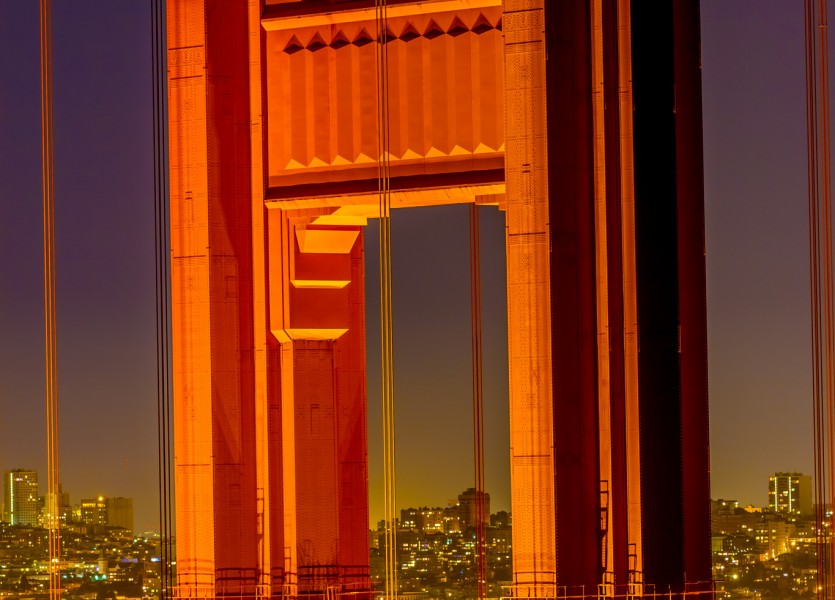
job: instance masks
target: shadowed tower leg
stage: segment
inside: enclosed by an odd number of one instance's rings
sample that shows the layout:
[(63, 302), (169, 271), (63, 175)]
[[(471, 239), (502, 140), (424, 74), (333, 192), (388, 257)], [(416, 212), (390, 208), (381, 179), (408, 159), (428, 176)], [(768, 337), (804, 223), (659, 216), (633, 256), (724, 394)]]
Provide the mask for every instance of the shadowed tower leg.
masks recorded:
[(324, 594), (328, 589), (343, 592), (367, 591), (370, 587), (368, 535), (368, 518), (363, 231), (358, 227), (324, 227), (313, 224), (314, 216), (271, 208), (268, 213), (270, 272), (270, 329), (281, 345), (281, 437), (285, 562), (292, 593)]

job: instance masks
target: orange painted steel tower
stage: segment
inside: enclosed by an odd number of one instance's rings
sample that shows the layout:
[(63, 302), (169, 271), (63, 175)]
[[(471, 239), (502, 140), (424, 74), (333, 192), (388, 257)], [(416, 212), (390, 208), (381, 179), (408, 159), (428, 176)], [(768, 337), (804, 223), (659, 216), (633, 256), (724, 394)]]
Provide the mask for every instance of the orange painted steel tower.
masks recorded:
[[(698, 0), (388, 0), (381, 28), (379, 2), (368, 0), (168, 0), (168, 48), (174, 370), (174, 424), (178, 593), (186, 597), (368, 594), (369, 581), (363, 226), (379, 214), (380, 157), (389, 165), (391, 208), (457, 203), (498, 204), (506, 218), (514, 595), (548, 597), (569, 594), (619, 596), (711, 590), (704, 248)], [(387, 80), (387, 139), (378, 147), (380, 78)], [(376, 60), (380, 43), (386, 44), (387, 62)]]

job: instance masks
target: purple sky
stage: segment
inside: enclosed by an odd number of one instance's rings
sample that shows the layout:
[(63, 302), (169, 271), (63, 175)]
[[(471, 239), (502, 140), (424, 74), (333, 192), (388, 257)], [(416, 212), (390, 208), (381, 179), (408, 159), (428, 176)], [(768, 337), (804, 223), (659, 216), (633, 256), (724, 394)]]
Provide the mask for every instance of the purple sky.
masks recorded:
[(714, 497), (737, 498), (743, 503), (766, 504), (768, 474), (778, 470), (812, 471), (811, 369), (806, 188), (804, 53), (802, 2), (702, 0), (702, 35), (708, 310), (710, 364), (712, 483)]
[[(811, 471), (811, 418), (806, 213), (802, 3), (773, 0), (702, 0), (712, 463), (713, 496), (765, 504), (767, 475), (777, 470)], [(98, 493), (135, 498), (137, 530), (156, 527), (156, 418), (153, 285), (153, 203), (151, 181), (150, 4), (142, 0), (54, 0), (54, 75), (61, 473), (73, 502)], [(399, 505), (443, 504), (471, 483), (467, 215), (463, 206), (395, 214), (393, 220)], [(38, 21), (37, 1), (0, 3), (0, 256), (0, 470), (29, 466), (44, 472), (44, 425)], [(483, 215), (487, 453), (487, 484), (495, 509), (509, 509), (502, 232), (501, 215), (492, 209)], [(372, 523), (381, 515), (380, 444), (378, 364), (369, 360)], [(375, 232), (370, 226), (368, 299), (372, 311), (376, 294)], [(378, 344), (376, 315), (368, 323), (368, 341)]]

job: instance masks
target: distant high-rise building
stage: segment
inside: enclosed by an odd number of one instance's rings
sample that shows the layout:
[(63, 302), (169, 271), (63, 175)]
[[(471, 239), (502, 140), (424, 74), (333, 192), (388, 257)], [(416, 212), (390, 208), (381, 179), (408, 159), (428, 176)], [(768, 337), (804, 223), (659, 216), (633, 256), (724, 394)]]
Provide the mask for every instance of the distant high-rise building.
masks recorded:
[(778, 472), (769, 478), (769, 508), (779, 513), (809, 515), (812, 511), (812, 499), (811, 476), (798, 473)]
[(133, 503), (131, 498), (118, 497), (116, 498), (108, 498), (105, 500), (107, 515), (107, 526), (120, 527), (133, 532), (134, 524)]
[(490, 516), (490, 525), (493, 527), (502, 527), (506, 528), (510, 526), (511, 522), (511, 515), (506, 511), (499, 511), (495, 514)]
[(401, 509), (400, 526), (402, 528), (423, 530), (423, 521), (420, 509), (416, 508)]
[(107, 499), (101, 495), (96, 498), (88, 499), (82, 499), (80, 508), (81, 516), (81, 522), (90, 525), (106, 525), (108, 516), (107, 503)]
[(39, 516), (38, 479), (36, 470), (14, 469), (4, 473), (4, 520), (13, 525), (37, 525)]
[(72, 520), (72, 507), (70, 503), (70, 496), (68, 492), (64, 492), (60, 484), (59, 485), (59, 490), (57, 496), (58, 511), (61, 524), (63, 525)]
[(62, 526), (71, 520), (71, 513), (72, 509), (69, 502), (69, 493), (63, 491), (61, 484), (58, 484), (58, 491), (53, 493), (47, 493), (40, 499), (42, 500), (39, 517), (39, 521), (40, 525), (46, 528), (55, 527), (60, 524)]
[[(474, 528), (477, 524), (478, 519), (477, 514), (477, 501), (479, 493), (474, 488), (470, 488), (459, 494), (458, 499), (459, 518), (462, 529), (470, 528)], [(483, 497), (483, 505), (482, 520), (485, 524), (489, 524), (490, 512), (490, 498), (488, 493), (484, 492), (479, 492)]]

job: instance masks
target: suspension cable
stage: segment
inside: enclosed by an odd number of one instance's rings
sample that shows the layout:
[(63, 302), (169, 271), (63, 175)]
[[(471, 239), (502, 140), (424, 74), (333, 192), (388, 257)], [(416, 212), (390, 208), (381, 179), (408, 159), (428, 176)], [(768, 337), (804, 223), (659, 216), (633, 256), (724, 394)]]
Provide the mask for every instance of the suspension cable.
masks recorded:
[(42, 150), (44, 295), (45, 345), (45, 369), (47, 452), (47, 517), (49, 565), (48, 570), (50, 600), (59, 600), (61, 595), (60, 558), (61, 554), (59, 480), (57, 365), (56, 320), (55, 226), (54, 209), (54, 159), (52, 59), (52, 21), (51, 0), (40, 0), (40, 52), (41, 86)]
[(169, 241), (169, 199), (168, 192), (166, 106), (167, 64), (166, 19), (165, 0), (153, 0), (151, 4), (151, 54), (152, 76), (153, 132), (153, 166), (156, 280), (155, 285), (156, 317), (156, 362), (157, 392), (159, 508), (161, 545), (160, 550), (160, 598), (170, 598), (173, 585), (171, 566), (173, 562), (172, 527), (173, 523), (171, 457), (171, 351)]
[(476, 542), (475, 546), (476, 598), (482, 600), (486, 597), (486, 548), (485, 539), (486, 533), (485, 522), (486, 516), (484, 470), (484, 425), (482, 351), (481, 279), (480, 254), (480, 226), (478, 206), (474, 203), (469, 208), (470, 242), (470, 276), (471, 322), (472, 378), (473, 404), (473, 432), (475, 484)]
[(818, 215), (817, 164), (817, 111), (815, 87), (815, 22), (813, 13), (812, 0), (805, 0), (804, 6), (806, 75), (807, 175), (809, 228), (810, 284), (813, 363), (814, 468), (816, 519), (818, 596), (825, 597), (821, 592), (826, 589), (825, 550), (822, 537), (826, 495), (822, 460), (823, 420), (822, 416), (823, 404), (821, 381), (820, 317), (819, 290), (818, 244), (817, 233), (819, 220)]
[(389, 117), (387, 32), (388, 0), (375, 0), (375, 12), (377, 31), (376, 58), (377, 74), (378, 172), (380, 240), (380, 282), (382, 357), (382, 394), (383, 416), (384, 490), (385, 546), (385, 600), (396, 600), (398, 592), (397, 576), (396, 511), (395, 431), (392, 332), (393, 328), (392, 309), (391, 224), (390, 218), (391, 200), (390, 192)]
[(811, 317), (813, 365), (814, 472), (815, 480), (818, 598), (833, 598), (833, 541), (824, 528), (827, 506), (831, 506), (835, 497), (833, 492), (835, 461), (835, 343), (835, 293), (832, 274), (833, 256), (829, 112), (828, 55), (828, 28), (826, 0), (804, 0), (805, 36), (807, 154)]

